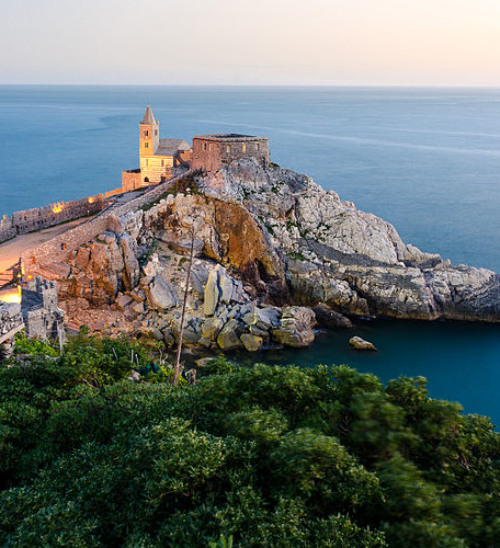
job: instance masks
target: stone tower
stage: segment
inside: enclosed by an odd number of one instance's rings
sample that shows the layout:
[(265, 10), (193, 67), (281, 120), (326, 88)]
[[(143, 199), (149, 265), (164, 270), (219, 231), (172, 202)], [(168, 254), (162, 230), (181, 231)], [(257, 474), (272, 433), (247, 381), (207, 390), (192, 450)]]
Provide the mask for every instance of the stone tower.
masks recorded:
[(141, 171), (147, 177), (156, 152), (158, 150), (160, 142), (159, 135), (159, 122), (155, 120), (153, 113), (149, 105), (148, 104), (143, 120), (139, 123), (140, 143), (140, 167)]

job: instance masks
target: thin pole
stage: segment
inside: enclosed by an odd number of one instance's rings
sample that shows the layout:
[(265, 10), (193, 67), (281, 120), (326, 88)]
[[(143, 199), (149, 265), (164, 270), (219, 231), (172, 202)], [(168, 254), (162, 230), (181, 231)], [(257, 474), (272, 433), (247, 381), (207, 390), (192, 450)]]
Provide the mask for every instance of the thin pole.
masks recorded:
[(185, 288), (183, 302), (178, 342), (174, 372), (173, 384), (175, 387), (178, 383), (181, 371), (181, 365), (180, 361), (181, 357), (184, 327), (185, 317), (190, 280), (192, 263), (193, 263), (194, 251), (195, 231), (193, 226), (190, 253), (190, 258), (187, 271)]

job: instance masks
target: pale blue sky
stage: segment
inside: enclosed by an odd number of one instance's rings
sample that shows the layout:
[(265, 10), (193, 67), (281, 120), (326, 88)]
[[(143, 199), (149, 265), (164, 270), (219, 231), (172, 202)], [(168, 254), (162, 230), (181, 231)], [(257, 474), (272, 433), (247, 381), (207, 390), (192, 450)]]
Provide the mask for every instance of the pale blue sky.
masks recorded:
[(0, 83), (151, 84), (246, 84), (359, 85), (459, 85), (500, 86), (500, 0), (188, 0), (184, 2), (168, 0), (0, 0)]

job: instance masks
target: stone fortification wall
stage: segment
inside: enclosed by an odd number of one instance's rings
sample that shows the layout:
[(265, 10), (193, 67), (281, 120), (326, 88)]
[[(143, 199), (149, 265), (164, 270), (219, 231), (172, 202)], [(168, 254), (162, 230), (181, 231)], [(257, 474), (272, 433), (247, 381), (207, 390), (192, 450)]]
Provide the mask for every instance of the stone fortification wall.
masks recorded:
[(65, 258), (65, 254), (78, 248), (83, 244), (90, 241), (103, 232), (116, 226), (117, 219), (131, 211), (135, 211), (140, 208), (155, 201), (163, 195), (171, 186), (185, 177), (191, 175), (191, 170), (165, 183), (158, 185), (148, 192), (120, 206), (111, 208), (104, 211), (92, 219), (38, 246), (27, 251), (21, 255), (21, 264), (23, 273), (27, 276), (35, 274), (39, 265), (61, 261)]
[(77, 200), (66, 202), (61, 202), (38, 208), (34, 208), (15, 212), (10, 216), (4, 216), (0, 225), (0, 242), (7, 240), (17, 235), (27, 233), (46, 228), (68, 221), (86, 216), (95, 214), (101, 211), (109, 205), (107, 199), (114, 195), (121, 193), (122, 189), (116, 189), (109, 192)]
[(132, 170), (122, 171), (122, 188), (123, 192), (129, 192), (137, 190), (143, 186), (140, 169), (135, 169), (137, 170)]
[(16, 231), (14, 225), (12, 221), (12, 217), (9, 217), (5, 214), (0, 221), (0, 242), (2, 242), (12, 238), (16, 235)]
[(20, 304), (15, 304), (1, 303), (0, 301), (0, 343), (2, 343), (9, 338), (11, 338), (15, 332), (24, 327)]
[(212, 171), (218, 170), (231, 161), (248, 157), (252, 157), (261, 161), (263, 165), (269, 164), (269, 143), (267, 138), (259, 137), (246, 136), (234, 134), (215, 134), (211, 135), (194, 136), (193, 141), (192, 168), (197, 170)]

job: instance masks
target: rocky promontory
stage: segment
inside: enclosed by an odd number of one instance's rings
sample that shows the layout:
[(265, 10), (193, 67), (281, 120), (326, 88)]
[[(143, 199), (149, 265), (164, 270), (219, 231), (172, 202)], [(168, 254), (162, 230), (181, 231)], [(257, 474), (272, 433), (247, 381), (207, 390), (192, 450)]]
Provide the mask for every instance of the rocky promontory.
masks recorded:
[(357, 210), (352, 203), (342, 201), (334, 191), (325, 191), (308, 177), (276, 166), (264, 168), (254, 159), (236, 160), (217, 172), (187, 174), (154, 202), (112, 219), (106, 232), (55, 261), (37, 266), (38, 273), (58, 281), (60, 302), (73, 326), (87, 324), (92, 330), (133, 333), (174, 344), (179, 332), (181, 307), (191, 246), (194, 250), (184, 343), (222, 350), (246, 349), (252, 352), (270, 344), (304, 347), (314, 341), (314, 327), (318, 325), (349, 327), (351, 318), (380, 316), (426, 320), (446, 319), (500, 322), (500, 287), (498, 275), (488, 270), (452, 264), (436, 254), (425, 253), (401, 240), (394, 227), (377, 216)]

